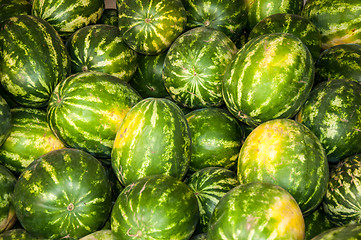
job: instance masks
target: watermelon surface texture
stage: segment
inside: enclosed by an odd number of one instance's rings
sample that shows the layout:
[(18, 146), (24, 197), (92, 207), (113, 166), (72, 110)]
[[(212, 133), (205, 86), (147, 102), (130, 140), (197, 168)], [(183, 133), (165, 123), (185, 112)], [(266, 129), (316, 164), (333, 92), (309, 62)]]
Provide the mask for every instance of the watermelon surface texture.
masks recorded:
[(11, 171), (4, 166), (0, 164), (0, 233), (12, 228), (16, 221), (16, 216), (14, 207), (12, 202), (14, 189), (17, 179)]
[(11, 115), (10, 108), (8, 104), (4, 98), (0, 95), (0, 121), (2, 124), (1, 123), (0, 134), (0, 146), (3, 144), (8, 137), (10, 133), (11, 129)]

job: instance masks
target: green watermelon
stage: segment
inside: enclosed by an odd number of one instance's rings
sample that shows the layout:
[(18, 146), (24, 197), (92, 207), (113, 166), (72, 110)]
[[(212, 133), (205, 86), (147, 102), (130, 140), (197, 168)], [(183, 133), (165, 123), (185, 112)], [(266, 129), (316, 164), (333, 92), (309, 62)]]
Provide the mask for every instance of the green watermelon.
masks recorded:
[(111, 229), (116, 239), (140, 239), (155, 240), (164, 239), (188, 240), (192, 235), (199, 220), (199, 213), (197, 200), (192, 190), (184, 183), (171, 176), (161, 175), (154, 175), (142, 178), (129, 185), (122, 191), (114, 205), (111, 215)]
[(246, 139), (240, 151), (237, 169), (238, 178), (241, 184), (253, 182), (266, 182), (278, 185), (287, 190), (295, 199), (305, 215), (315, 210), (322, 200), (326, 192), (329, 175), (328, 161), (324, 150), (319, 140), (314, 133), (302, 124), (290, 119), (277, 119), (265, 122), (254, 129)]
[(351, 225), (342, 226), (333, 228), (318, 235), (313, 238), (312, 240), (357, 240), (361, 239), (361, 224), (349, 224)]
[(255, 25), (262, 20), (267, 17), (274, 14), (281, 13), (300, 14), (302, 9), (304, 0), (255, 0), (249, 1), (251, 0), (246, 0), (247, 14), (248, 18), (247, 25), (248, 30), (252, 30)]
[(331, 47), (323, 51), (315, 63), (315, 83), (319, 83), (323, 81), (334, 79), (349, 79), (361, 82), (361, 45), (357, 44), (339, 44)]
[(189, 127), (186, 119), (183, 113), (177, 105), (169, 100), (161, 98), (148, 98), (141, 101), (131, 108), (125, 117), (118, 130), (116, 136), (112, 150), (111, 159), (113, 169), (121, 183), (125, 186), (140, 178), (151, 175), (160, 174), (170, 175), (180, 180), (184, 177), (188, 169), (191, 156), (191, 137)]
[(10, 108), (5, 99), (0, 95), (0, 120), (1, 124), (0, 133), (0, 147), (5, 142), (9, 135), (11, 130), (11, 115)]
[(296, 116), (296, 120), (309, 128), (318, 137), (326, 152), (329, 162), (337, 162), (344, 158), (357, 153), (361, 153), (361, 102), (361, 85), (357, 82), (346, 79), (335, 79), (322, 82), (313, 89), (308, 99)]
[(117, 5), (119, 21), (119, 29), (124, 40), (131, 48), (140, 53), (150, 55), (157, 54), (167, 49), (176, 38), (184, 31), (187, 20), (186, 12), (181, 0), (148, 0), (144, 1), (124, 0), (117, 0)]
[(92, 23), (96, 23), (102, 15), (104, 8), (104, 0), (93, 0), (89, 1), (79, 0), (32, 0), (32, 15), (39, 17), (45, 20), (51, 24), (62, 36), (67, 36), (79, 29)]
[(22, 229), (10, 229), (12, 230), (8, 230), (0, 234), (0, 240), (46, 240), (44, 239), (35, 237), (28, 233), (26, 230)]
[(243, 122), (253, 127), (258, 125), (263, 122), (277, 118), (289, 118), (295, 115), (307, 98), (312, 87), (314, 79), (314, 67), (312, 57), (308, 49), (298, 38), (291, 34), (287, 33), (274, 33), (270, 34), (265, 34), (251, 40), (237, 53), (235, 57), (229, 65), (224, 77), (223, 84), (223, 94), (224, 100), (229, 111), (236, 117)]
[(27, 0), (0, 0), (0, 10), (1, 8), (0, 15), (0, 29), (2, 29), (6, 21), (10, 18), (14, 16), (21, 15), (30, 15), (32, 6)]
[(64, 148), (63, 143), (54, 135), (49, 127), (47, 120), (47, 115), (45, 110), (20, 107), (11, 109), (12, 121), (12, 128), (9, 136), (0, 148), (0, 163), (2, 164), (17, 174), (20, 174), (29, 164), (42, 155), (54, 150)]
[(52, 26), (47, 22), (37, 17), (26, 15), (11, 17), (0, 34), (3, 39), (3, 43), (2, 58), (0, 58), (0, 81), (4, 88), (16, 102), (28, 107), (43, 107), (47, 105), (49, 98), (57, 83), (64, 79), (70, 71), (70, 60), (66, 48), (58, 34)]
[(95, 71), (107, 73), (115, 76), (127, 82), (130, 80), (137, 68), (137, 53), (127, 46), (122, 39), (118, 27), (101, 24), (87, 26), (78, 30), (68, 39), (66, 44), (71, 60), (71, 65), (72, 73), (91, 71)]
[(79, 238), (89, 234), (99, 229), (106, 221), (110, 213), (112, 205), (111, 200), (111, 186), (106, 174), (105, 170), (100, 162), (91, 155), (80, 150), (67, 148), (65, 149), (56, 150), (44, 155), (33, 162), (28, 167), (20, 176), (15, 186), (13, 200), (17, 217), (22, 226), (31, 234), (37, 237), (54, 239), (67, 238)]
[(187, 31), (177, 38), (168, 51), (164, 62), (163, 73), (164, 84), (172, 99), (186, 107), (191, 108), (198, 108), (214, 106), (219, 106), (223, 104), (222, 89), (222, 80), (227, 67), (236, 53), (237, 49), (233, 42), (221, 31), (204, 27), (199, 27)]
[(310, 240), (314, 237), (332, 228), (336, 227), (337, 226), (332, 223), (331, 223), (324, 212), (324, 211), (321, 204), (316, 210), (306, 216), (304, 216), (305, 226), (305, 240)]
[(110, 25), (118, 27), (118, 13), (117, 9), (107, 8), (105, 8), (100, 18), (97, 22), (97, 24), (103, 24)]
[(209, 220), (216, 206), (221, 198), (229, 191), (235, 187), (239, 184), (236, 173), (230, 170), (224, 168), (218, 167), (208, 167), (197, 171), (190, 176), (186, 183), (194, 192), (196, 197), (197, 197), (200, 215), (200, 221), (197, 226), (197, 232), (207, 232)]
[(90, 71), (72, 75), (58, 84), (51, 97), (47, 111), (49, 124), (51, 129), (58, 138), (67, 146), (83, 150), (88, 152), (99, 158), (110, 158), (111, 151), (117, 131), (124, 117), (131, 107), (141, 100), (139, 94), (122, 80), (114, 76), (99, 72)]
[(307, 1), (301, 13), (304, 16), (314, 23), (319, 30), (322, 36), (322, 48), (326, 49), (335, 45), (351, 43), (361, 43), (361, 2), (358, 0), (307, 0)]
[(295, 239), (302, 240), (304, 239), (305, 228), (304, 221), (300, 208), (292, 196), (284, 189), (276, 185), (265, 183), (259, 183), (256, 182), (237, 186), (224, 195), (220, 200), (211, 217), (207, 233), (207, 239), (213, 240), (226, 239), (231, 239), (244, 240), (248, 239), (267, 240), (291, 240)]
[(357, 223), (361, 223), (360, 216), (361, 216), (359, 207), (361, 196), (361, 154), (357, 154), (346, 158), (341, 161), (335, 166), (333, 167), (331, 172), (327, 190), (323, 203), (323, 208), (328, 219), (333, 223), (338, 226)]
[(244, 139), (244, 131), (241, 124), (239, 124), (238, 120), (230, 114), (227, 110), (219, 108), (204, 108), (200, 109), (194, 110), (185, 115), (191, 132), (192, 144), (192, 154), (190, 164), (190, 170), (195, 171), (207, 167), (223, 167), (228, 169), (235, 167), (240, 149)]
[(164, 98), (169, 96), (164, 84), (162, 77), (163, 66), (167, 51), (161, 53), (156, 55), (145, 55), (139, 54), (137, 59), (138, 67), (132, 78), (129, 83), (143, 98), (151, 97), (160, 98)]
[(12, 201), (14, 189), (17, 179), (11, 171), (4, 166), (0, 164), (0, 233), (12, 228), (15, 223), (17, 218), (16, 218), (14, 206), (13, 207)]
[(249, 40), (257, 37), (261, 35), (266, 34), (280, 32), (289, 33), (294, 35), (300, 39), (308, 48), (313, 58), (313, 60), (317, 60), (321, 52), (321, 35), (319, 31), (315, 25), (311, 21), (304, 17), (297, 14), (281, 13), (277, 13), (264, 18), (254, 26), (249, 35)]
[(96, 231), (81, 238), (78, 240), (115, 240), (115, 238), (111, 230), (109, 229), (107, 230), (102, 230)]
[(200, 0), (183, 0), (184, 6), (187, 12), (187, 29), (203, 26), (213, 28), (219, 30), (223, 32), (229, 37), (233, 40), (237, 39), (245, 28), (247, 23), (247, 19), (246, 0), (206, 0), (208, 1)]

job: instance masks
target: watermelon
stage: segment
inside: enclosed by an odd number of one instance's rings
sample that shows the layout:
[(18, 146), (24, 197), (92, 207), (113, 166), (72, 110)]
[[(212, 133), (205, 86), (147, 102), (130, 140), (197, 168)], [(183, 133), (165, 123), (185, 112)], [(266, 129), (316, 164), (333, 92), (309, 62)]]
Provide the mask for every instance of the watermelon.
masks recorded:
[(193, 236), (190, 240), (207, 240), (207, 234), (205, 233), (200, 233), (202, 234), (197, 234)]
[(46, 240), (44, 239), (38, 238), (33, 236), (26, 231), (27, 230), (21, 229), (12, 229), (6, 231), (1, 234), (0, 235), (0, 240)]
[(96, 231), (81, 238), (78, 240), (115, 240), (115, 238), (111, 230), (109, 229), (107, 230), (102, 230)]
[(97, 24), (103, 24), (110, 25), (118, 27), (118, 13), (117, 9), (107, 8), (105, 8), (100, 18), (97, 22)]
[(10, 108), (5, 99), (0, 95), (0, 120), (1, 124), (0, 133), (0, 147), (5, 142), (9, 135), (11, 130), (11, 115)]
[(250, 30), (259, 22), (265, 18), (269, 16), (274, 14), (281, 13), (300, 14), (303, 6), (303, 0), (251, 0), (253, 1), (246, 0), (247, 14), (248, 18), (247, 25), (247, 29)]
[(241, 124), (225, 109), (212, 107), (208, 108), (205, 108), (194, 110), (185, 115), (191, 132), (192, 144), (192, 154), (190, 164), (190, 170), (194, 171), (202, 169), (206, 167), (223, 167), (228, 169), (235, 167), (240, 149), (244, 139), (244, 131)]
[(246, 139), (240, 151), (237, 168), (238, 178), (241, 184), (253, 182), (265, 182), (278, 185), (285, 189), (294, 197), (303, 213), (306, 215), (316, 209), (321, 202), (326, 192), (329, 175), (328, 161), (324, 150), (319, 140), (314, 133), (302, 124), (290, 119), (276, 119), (265, 122), (254, 129)]
[(339, 44), (356, 43), (361, 43), (361, 2), (358, 0), (308, 0), (305, 5), (301, 13), (302, 16), (304, 16), (314, 23), (319, 30), (322, 36), (322, 48), (326, 49)]
[(190, 176), (186, 183), (194, 192), (196, 197), (197, 197), (200, 215), (200, 221), (197, 226), (197, 232), (207, 232), (209, 220), (216, 206), (221, 198), (229, 191), (235, 187), (239, 184), (237, 178), (236, 173), (230, 170), (224, 168), (218, 167), (208, 167), (197, 171)]
[(361, 224), (351, 224), (344, 226), (336, 227), (319, 234), (320, 235), (315, 236), (312, 240), (356, 240), (361, 239)]
[(219, 106), (223, 104), (222, 91), (222, 80), (227, 67), (236, 53), (237, 49), (233, 42), (221, 31), (205, 27), (197, 27), (186, 32), (176, 39), (168, 51), (164, 62), (163, 73), (164, 84), (172, 99), (182, 105), (189, 108), (198, 108), (215, 106)]
[(321, 52), (321, 35), (319, 31), (315, 25), (308, 19), (302, 16), (296, 14), (284, 13), (277, 13), (264, 18), (254, 26), (249, 35), (249, 40), (257, 37), (261, 35), (266, 34), (280, 32), (289, 33), (294, 35), (300, 39), (307, 47), (311, 54), (313, 58), (313, 60), (317, 60)]
[(3, 41), (2, 58), (0, 58), (0, 81), (4, 88), (17, 103), (29, 107), (43, 107), (47, 105), (51, 94), (57, 83), (64, 79), (70, 73), (70, 60), (66, 48), (57, 32), (49, 23), (35, 16), (23, 15), (10, 18), (1, 34)]
[(12, 228), (16, 221), (16, 218), (14, 206), (13, 207), (12, 201), (14, 189), (17, 179), (11, 171), (2, 165), (0, 165), (0, 233)]
[(65, 37), (68, 36), (77, 30), (92, 23), (96, 23), (102, 15), (104, 8), (104, 0), (93, 0), (89, 1), (77, 0), (51, 0), (47, 1), (39, 0), (32, 0), (32, 15), (36, 16), (45, 20), (51, 24), (61, 35)]
[(137, 59), (138, 67), (132, 78), (129, 83), (143, 98), (151, 97), (158, 98), (164, 98), (169, 96), (164, 84), (162, 77), (163, 66), (167, 51), (161, 53), (156, 55), (145, 55), (139, 54)]
[(308, 49), (298, 38), (291, 34), (287, 33), (274, 33), (270, 34), (265, 34), (251, 40), (238, 52), (228, 67), (223, 80), (223, 96), (228, 110), (241, 121), (249, 125), (254, 127), (266, 121), (278, 118), (289, 118), (294, 116), (306, 100), (312, 88), (314, 79), (314, 67), (312, 57)]
[(128, 47), (124, 42), (121, 37), (118, 27), (101, 24), (87, 26), (78, 30), (68, 39), (66, 44), (71, 60), (71, 65), (72, 73), (91, 71), (95, 71), (107, 73), (115, 76), (127, 82), (130, 80), (137, 68), (137, 53)]
[(222, 0), (206, 0), (208, 1), (200, 0), (183, 0), (184, 6), (187, 12), (187, 29), (203, 26), (213, 28), (224, 32), (227, 36), (233, 40), (237, 39), (245, 28), (247, 23), (247, 18), (246, 1), (244, 0), (237, 1), (237, 0), (226, 1)]
[(184, 31), (187, 20), (186, 11), (181, 0), (148, 0), (144, 1), (124, 0), (117, 0), (117, 5), (119, 21), (118, 23), (121, 34), (124, 40), (131, 48), (140, 53), (148, 55), (154, 55), (166, 50), (177, 37)]
[(326, 152), (329, 162), (337, 162), (346, 157), (357, 153), (361, 153), (361, 147), (359, 143), (361, 140), (361, 85), (357, 82), (345, 79), (333, 79), (319, 84), (313, 89), (308, 99), (299, 112), (296, 117), (297, 121), (308, 127), (318, 137)]
[(19, 221), (25, 230), (36, 237), (48, 238), (52, 239), (69, 238), (79, 238), (89, 234), (99, 229), (106, 221), (110, 213), (112, 205), (111, 200), (111, 187), (104, 168), (100, 162), (91, 155), (83, 151), (75, 149), (66, 148), (64, 149), (56, 150), (44, 155), (36, 160), (27, 167), (20, 176), (15, 186), (13, 200), (16, 214)]
[(305, 226), (305, 240), (310, 240), (314, 237), (332, 228), (336, 227), (337, 226), (332, 223), (331, 223), (324, 212), (324, 211), (321, 204), (316, 210), (306, 216), (304, 216)]
[(161, 175), (155, 175), (142, 178), (127, 186), (121, 193), (115, 203), (111, 215), (111, 229), (114, 235), (118, 239), (150, 239), (148, 240), (169, 239), (186, 240), (191, 237), (199, 220), (199, 213), (197, 201), (193, 191), (184, 183), (171, 176)]
[(220, 200), (211, 217), (207, 233), (207, 239), (213, 240), (226, 239), (231, 239), (244, 240), (248, 239), (267, 240), (282, 240), (280, 239), (291, 240), (296, 239), (303, 240), (305, 231), (304, 220), (300, 208), (290, 193), (279, 186), (267, 183), (258, 183), (254, 182), (237, 186), (224, 195)]
[(11, 109), (12, 121), (12, 128), (9, 136), (2, 146), (0, 146), (0, 163), (2, 164), (18, 175), (33, 161), (42, 155), (54, 150), (64, 148), (64, 144), (54, 135), (48, 125), (46, 111), (40, 109), (19, 107)]
[(0, 0), (0, 10), (1, 8), (0, 17), (0, 29), (2, 29), (6, 21), (10, 18), (14, 16), (21, 15), (30, 15), (32, 6), (27, 0), (15, 0), (17, 1), (11, 0)]
[(357, 44), (340, 44), (331, 47), (323, 51), (315, 63), (315, 84), (325, 81), (333, 79), (350, 79), (361, 83), (361, 45)]
[(141, 101), (131, 108), (123, 120), (117, 132), (111, 154), (111, 161), (113, 169), (121, 183), (126, 186), (138, 179), (146, 176), (158, 174), (170, 175), (180, 180), (184, 177), (188, 169), (191, 156), (191, 137), (189, 127), (186, 119), (183, 113), (177, 105), (168, 99), (160, 98), (148, 98)]
[(323, 208), (328, 219), (333, 223), (338, 226), (357, 223), (361, 223), (359, 205), (361, 201), (361, 154), (357, 154), (346, 158), (341, 161), (335, 166), (333, 167), (331, 172), (327, 190), (323, 203)]
[(122, 80), (114, 76), (105, 73), (90, 71), (72, 75), (57, 85), (51, 97), (47, 111), (47, 116), (50, 128), (54, 133), (66, 146), (83, 150), (90, 153), (99, 158), (110, 158), (111, 151), (117, 131), (124, 117), (131, 107), (141, 100), (139, 94)]

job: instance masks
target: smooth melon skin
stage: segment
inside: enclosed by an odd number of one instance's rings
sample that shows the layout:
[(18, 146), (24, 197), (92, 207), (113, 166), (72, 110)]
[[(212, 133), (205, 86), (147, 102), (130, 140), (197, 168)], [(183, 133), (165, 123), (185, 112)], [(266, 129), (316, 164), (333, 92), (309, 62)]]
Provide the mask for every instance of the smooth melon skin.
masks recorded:
[(252, 182), (266, 182), (278, 185), (285, 189), (294, 197), (301, 209), (304, 215), (306, 215), (316, 209), (321, 202), (326, 192), (329, 175), (329, 170), (327, 158), (324, 150), (319, 140), (314, 133), (302, 124), (290, 119), (278, 119), (271, 120), (260, 125), (251, 132), (246, 139), (241, 149), (238, 160), (237, 172), (240, 183), (244, 184)]
[(224, 240), (233, 239), (244, 240), (248, 239), (267, 240), (285, 239), (290, 240), (303, 240), (305, 232), (304, 220), (300, 208), (292, 196), (284, 189), (275, 185), (267, 183), (254, 182), (237, 186), (231, 190), (220, 200), (211, 217), (207, 233), (207, 239), (213, 240), (226, 239)]

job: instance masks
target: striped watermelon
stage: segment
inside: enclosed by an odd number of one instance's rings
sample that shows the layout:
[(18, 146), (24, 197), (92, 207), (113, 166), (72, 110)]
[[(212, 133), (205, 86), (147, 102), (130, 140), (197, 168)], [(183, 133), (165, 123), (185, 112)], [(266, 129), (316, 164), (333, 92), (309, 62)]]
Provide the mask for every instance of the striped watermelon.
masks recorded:
[(277, 13), (264, 18), (254, 26), (249, 35), (249, 40), (257, 37), (264, 34), (279, 32), (289, 33), (294, 35), (300, 39), (308, 48), (313, 58), (313, 60), (317, 60), (321, 52), (321, 35), (319, 31), (315, 25), (311, 21), (304, 17), (296, 14), (282, 13)]
[(301, 14), (313, 22), (320, 31), (322, 38), (322, 48), (326, 49), (335, 45), (351, 43), (361, 43), (361, 2), (358, 0), (308, 0), (303, 9)]
[(228, 110), (241, 121), (251, 126), (256, 126), (263, 122), (277, 118), (289, 118), (296, 114), (299, 109), (306, 100), (312, 87), (314, 78), (314, 69), (312, 57), (308, 49), (298, 38), (291, 34), (287, 33), (273, 33), (260, 36), (251, 40), (238, 52), (236, 56), (229, 65), (224, 77), (223, 84), (223, 96)]
[(156, 174), (163, 174), (172, 176), (180, 180), (184, 177), (188, 169), (191, 156), (191, 137), (189, 127), (186, 119), (183, 113), (177, 105), (169, 100), (161, 98), (148, 98), (141, 101), (131, 108), (125, 117), (117, 132), (111, 155), (111, 160), (113, 168), (120, 182), (125, 186), (143, 177)]
[(351, 224), (345, 226), (337, 227), (333, 228), (318, 235), (311, 240), (356, 240), (361, 239), (361, 224)]
[(150, 55), (158, 54), (168, 48), (175, 39), (184, 31), (187, 19), (185, 10), (181, 0), (148, 0), (144, 1), (124, 0), (117, 0), (117, 5), (119, 20), (119, 26), (123, 39), (131, 48), (140, 53)]
[(97, 22), (97, 24), (103, 24), (110, 25), (118, 27), (118, 13), (117, 9), (105, 8), (100, 18)]
[(357, 82), (346, 79), (335, 79), (322, 82), (313, 89), (308, 99), (296, 116), (296, 120), (309, 128), (318, 137), (326, 152), (329, 162), (337, 162), (344, 158), (357, 153), (361, 153), (361, 102), (361, 85)]
[(3, 40), (2, 58), (0, 60), (0, 72), (1, 76), (0, 81), (6, 91), (19, 103), (25, 106), (32, 107), (42, 107), (47, 105), (49, 98), (57, 83), (64, 79), (70, 71), (70, 60), (64, 44), (57, 33), (51, 25), (42, 19), (33, 16), (25, 15), (10, 18), (1, 33)]
[(0, 163), (8, 168), (19, 175), (29, 164), (42, 155), (54, 150), (64, 148), (63, 144), (52, 132), (48, 125), (46, 111), (39, 109), (20, 107), (11, 109), (12, 121), (12, 128), (9, 136), (2, 146), (0, 146)]
[(333, 223), (338, 226), (350, 224), (361, 223), (361, 217), (359, 205), (361, 201), (361, 154), (357, 154), (344, 159), (337, 164), (332, 170), (331, 172), (327, 190), (323, 203), (323, 208), (328, 219)]
[(6, 21), (10, 18), (19, 15), (30, 15), (32, 6), (27, 0), (15, 0), (17, 1), (11, 0), (0, 0), (0, 10), (1, 8), (0, 15), (0, 29), (2, 29)]
[(203, 108), (189, 112), (186, 116), (191, 133), (192, 143), (192, 154), (190, 164), (190, 170), (195, 171), (207, 167), (223, 167), (228, 169), (235, 167), (239, 152), (244, 139), (244, 133), (243, 129), (239, 123), (227, 110), (219, 108)]
[(66, 44), (71, 60), (71, 65), (72, 73), (76, 73), (86, 71), (95, 71), (107, 73), (115, 76), (127, 82), (130, 80), (137, 68), (137, 53), (128, 47), (124, 42), (121, 37), (118, 27), (101, 24), (87, 26), (78, 30), (68, 39)]
[(0, 165), (0, 233), (12, 228), (16, 221), (16, 218), (14, 206), (13, 207), (12, 201), (14, 189), (17, 179), (11, 171), (2, 165)]
[(340, 44), (329, 48), (323, 51), (315, 63), (315, 83), (326, 81), (332, 79), (349, 79), (361, 82), (361, 45), (357, 44)]
[(164, 85), (164, 80), (163, 82), (162, 76), (163, 66), (167, 51), (161, 53), (156, 55), (143, 55), (139, 54), (137, 59), (138, 67), (132, 78), (129, 83), (141, 96), (145, 98), (149, 97), (162, 98), (168, 97), (169, 95)]
[(326, 192), (329, 173), (327, 158), (324, 150), (318, 138), (305, 126), (291, 119), (277, 119), (265, 122), (254, 129), (246, 139), (241, 149), (238, 161), (237, 172), (240, 183), (244, 184), (252, 182), (266, 182), (278, 185), (287, 190), (295, 199), (305, 215), (313, 211), (321, 202)]
[(32, 0), (32, 15), (36, 16), (45, 20), (51, 24), (61, 35), (65, 37), (68, 36), (77, 30), (83, 27), (96, 22), (101, 16), (103, 12), (104, 8), (104, 0), (93, 0), (89, 1), (79, 0)]
[(20, 228), (18, 229), (14, 229), (8, 230), (0, 234), (0, 240), (46, 240), (44, 239), (38, 238), (33, 236), (26, 231), (26, 230)]
[(80, 240), (115, 240), (115, 238), (111, 230), (109, 229), (105, 230), (102, 230), (96, 231), (79, 239)]
[(248, 25), (247, 27), (250, 31), (258, 22), (267, 17), (274, 14), (281, 13), (300, 14), (303, 6), (303, 0), (255, 0), (249, 1), (251, 0), (246, 0), (247, 13), (248, 19)]
[(189, 108), (197, 108), (215, 106), (219, 106), (223, 104), (222, 91), (222, 80), (227, 67), (231, 61), (237, 50), (233, 42), (222, 32), (214, 29), (203, 27), (199, 27), (190, 30), (181, 35), (171, 46), (167, 53), (164, 64), (163, 73), (164, 84), (172, 99), (181, 104)]
[(197, 232), (207, 232), (209, 220), (216, 206), (221, 198), (229, 191), (238, 185), (239, 183), (235, 172), (219, 167), (208, 167), (197, 171), (190, 176), (186, 183), (194, 192), (196, 197), (197, 197), (200, 215), (200, 221), (197, 226)]
[(331, 223), (324, 212), (324, 211), (321, 204), (317, 209), (308, 215), (304, 216), (305, 226), (305, 240), (310, 240), (314, 237), (332, 228), (336, 227), (337, 226), (332, 223)]
[(0, 95), (0, 120), (1, 124), (0, 133), (0, 147), (5, 142), (9, 135), (11, 130), (11, 115), (10, 108), (5, 99)]
[(33, 162), (20, 176), (15, 186), (13, 200), (17, 217), (23, 227), (31, 234), (37, 237), (56, 239), (65, 238), (79, 238), (97, 230), (104, 224), (110, 213), (112, 205), (111, 200), (111, 189), (109, 180), (101, 163), (91, 155), (80, 150), (67, 148), (65, 149), (56, 150), (44, 155)]
[(231, 0), (227, 1), (221, 0), (183, 0), (184, 5), (187, 12), (187, 27), (188, 29), (201, 26), (213, 28), (219, 30), (223, 32), (229, 37), (233, 40), (237, 39), (245, 28), (247, 23), (247, 16), (246, 5), (245, 0)]
[(129, 185), (122, 191), (114, 205), (111, 215), (111, 229), (114, 235), (118, 239), (143, 239), (156, 240), (161, 239), (188, 240), (193, 233), (199, 219), (198, 203), (193, 191), (184, 183), (170, 176), (162, 175), (154, 175), (142, 178)]
[(110, 158), (111, 151), (117, 130), (126, 114), (132, 106), (142, 99), (138, 93), (123, 81), (116, 77), (105, 73), (91, 71), (76, 74), (69, 77), (59, 83), (51, 96), (47, 110), (49, 125), (54, 134), (67, 146), (83, 150), (101, 158)]
[(267, 183), (248, 183), (250, 184), (239, 185), (231, 190), (221, 198), (211, 217), (207, 234), (207, 239), (213, 240), (226, 239), (255, 239), (259, 240), (263, 239), (272, 240), (295, 240), (293, 239), (303, 240), (305, 231), (304, 220), (300, 209), (293, 197), (284, 189), (275, 185)]

